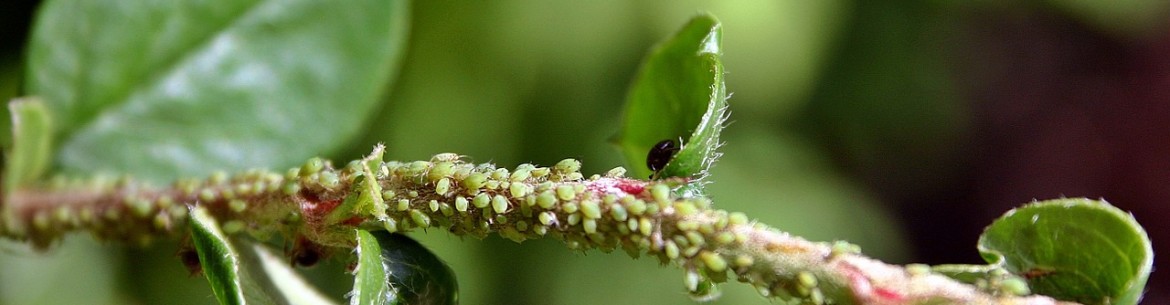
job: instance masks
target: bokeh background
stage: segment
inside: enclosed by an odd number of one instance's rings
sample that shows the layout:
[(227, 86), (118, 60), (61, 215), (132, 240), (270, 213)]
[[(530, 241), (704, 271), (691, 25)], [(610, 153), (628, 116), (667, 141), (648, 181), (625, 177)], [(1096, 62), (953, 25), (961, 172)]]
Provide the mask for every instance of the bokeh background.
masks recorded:
[[(712, 12), (724, 24), (724, 60), (733, 121), (725, 133), (724, 157), (713, 171), (710, 193), (719, 208), (745, 212), (761, 221), (813, 240), (850, 240), (869, 254), (892, 263), (979, 263), (974, 244), (983, 227), (1008, 209), (1033, 200), (1066, 196), (1102, 198), (1132, 213), (1151, 235), (1158, 254), (1170, 240), (1170, 147), (1170, 2), (1155, 0), (1087, 1), (1068, 0), (1030, 1), (759, 1), (737, 1), (421, 1), (414, 3), (410, 43), (399, 78), (386, 94), (383, 109), (369, 119), (367, 133), (330, 157), (336, 160), (357, 158), (379, 141), (388, 144), (388, 157), (401, 160), (426, 159), (438, 152), (458, 152), (476, 161), (511, 166), (526, 162), (550, 164), (567, 157), (582, 159), (585, 172), (600, 173), (624, 162), (608, 140), (618, 128), (625, 93), (643, 55), (697, 12)], [(497, 237), (475, 240), (433, 230), (411, 233), (449, 263), (458, 274), (463, 304), (688, 304), (680, 271), (647, 259), (631, 260), (625, 253), (574, 252), (549, 239), (517, 244)], [(174, 255), (178, 243), (164, 242), (145, 248), (100, 244), (78, 234), (47, 254), (31, 255), (0, 244), (0, 304), (214, 304), (204, 278), (190, 277)], [(8, 2), (0, 17), (0, 96), (6, 99), (19, 94), (23, 46), (37, 2)], [(340, 299), (351, 283), (340, 260), (305, 270), (328, 293)], [(716, 304), (767, 304), (746, 285), (730, 283)], [(1155, 270), (1145, 304), (1170, 304), (1170, 275)], [(1170, 264), (1162, 254), (1154, 266)]]

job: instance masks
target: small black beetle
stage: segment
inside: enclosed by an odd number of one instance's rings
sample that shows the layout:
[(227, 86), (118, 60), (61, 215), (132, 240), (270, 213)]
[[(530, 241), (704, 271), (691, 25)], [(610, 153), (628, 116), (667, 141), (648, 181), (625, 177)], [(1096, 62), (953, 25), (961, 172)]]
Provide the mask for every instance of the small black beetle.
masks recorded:
[(647, 156), (646, 164), (649, 169), (655, 172), (655, 174), (663, 169), (673, 157), (681, 148), (677, 140), (668, 140), (670, 139), (660, 141), (651, 148)]

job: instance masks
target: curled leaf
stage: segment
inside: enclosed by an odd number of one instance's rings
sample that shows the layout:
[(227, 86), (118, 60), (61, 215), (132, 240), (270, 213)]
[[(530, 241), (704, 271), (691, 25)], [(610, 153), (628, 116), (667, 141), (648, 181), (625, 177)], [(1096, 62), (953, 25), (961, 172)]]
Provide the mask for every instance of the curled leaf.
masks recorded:
[(1079, 198), (1042, 201), (1011, 210), (987, 228), (979, 241), (978, 247), (984, 259), (1026, 279), (1033, 292), (1060, 299), (1089, 304), (1133, 305), (1138, 303), (1152, 268), (1153, 254), (1148, 235), (1132, 216), (1102, 201)]
[[(698, 15), (672, 37), (655, 47), (644, 61), (628, 94), (622, 127), (615, 140), (636, 176), (677, 177), (703, 177), (718, 157), (719, 136), (727, 113), (726, 96), (721, 59), (721, 41), (722, 29), (720, 24), (712, 15)], [(677, 152), (665, 153), (660, 147), (666, 141), (679, 141)], [(654, 169), (656, 163), (663, 163), (660, 169)]]

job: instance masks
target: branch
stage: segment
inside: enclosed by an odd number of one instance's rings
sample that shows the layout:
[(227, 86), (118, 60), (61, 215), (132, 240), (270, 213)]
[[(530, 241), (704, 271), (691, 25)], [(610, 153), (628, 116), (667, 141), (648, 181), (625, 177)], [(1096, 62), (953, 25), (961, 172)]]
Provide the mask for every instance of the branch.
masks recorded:
[(446, 228), (456, 235), (482, 237), (492, 233), (517, 241), (546, 237), (562, 240), (570, 249), (611, 251), (620, 247), (634, 257), (646, 254), (686, 270), (686, 288), (699, 298), (715, 295), (715, 283), (727, 281), (729, 272), (738, 280), (753, 285), (764, 296), (786, 299), (798, 298), (813, 304), (1069, 304), (1041, 296), (1020, 296), (979, 289), (930, 272), (928, 268), (906, 268), (888, 265), (861, 255), (853, 244), (811, 242), (749, 219), (745, 214), (710, 208), (710, 200), (701, 196), (682, 196), (671, 191), (688, 183), (683, 179), (648, 181), (626, 178), (621, 168), (584, 179), (577, 160), (567, 159), (550, 168), (523, 164), (511, 171), (488, 164), (469, 164), (453, 154), (439, 154), (429, 161), (381, 162), (381, 146), (371, 156), (338, 169), (316, 158), (283, 174), (254, 170), (235, 175), (217, 174), (202, 180), (181, 180), (163, 189), (124, 179), (101, 179), (67, 182), (60, 178), (44, 185), (20, 187), (5, 196), (0, 234), (45, 248), (62, 235), (75, 230), (89, 231), (99, 238), (137, 243), (186, 232), (187, 211), (194, 206), (206, 206), (229, 233), (246, 232), (262, 238), (276, 234), (317, 245), (346, 249), (354, 247), (353, 228), (383, 228), (392, 232), (434, 227)]

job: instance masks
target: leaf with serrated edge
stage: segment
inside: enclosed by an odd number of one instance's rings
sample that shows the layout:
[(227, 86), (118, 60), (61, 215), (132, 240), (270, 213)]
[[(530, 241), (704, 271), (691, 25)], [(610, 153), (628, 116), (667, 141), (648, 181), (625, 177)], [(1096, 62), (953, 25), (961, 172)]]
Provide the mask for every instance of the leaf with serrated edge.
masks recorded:
[(357, 254), (358, 264), (354, 272), (355, 276), (354, 288), (350, 295), (350, 305), (386, 305), (388, 300), (393, 300), (397, 297), (390, 285), (387, 268), (383, 263), (381, 251), (378, 241), (369, 231), (357, 230), (357, 237), (358, 245), (356, 250)]
[(648, 152), (657, 143), (664, 140), (683, 140), (682, 147), (659, 173), (658, 177), (687, 177), (702, 178), (718, 157), (719, 136), (727, 113), (726, 96), (721, 59), (721, 24), (711, 15), (701, 15), (694, 18), (670, 39), (656, 46), (644, 61), (628, 94), (622, 127), (615, 141), (620, 147), (635, 176), (651, 176), (651, 170), (645, 165)]
[(1008, 212), (986, 229), (979, 241), (978, 248), (985, 260), (1002, 266), (1013, 273), (1025, 278), (1033, 292), (1058, 298), (1088, 304), (1132, 305), (1138, 303), (1152, 267), (1153, 253), (1148, 235), (1131, 215), (1105, 202), (1080, 198), (1051, 200), (1033, 203)]

